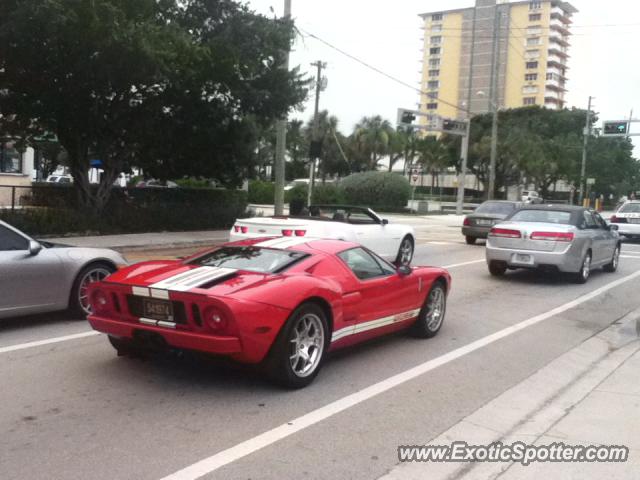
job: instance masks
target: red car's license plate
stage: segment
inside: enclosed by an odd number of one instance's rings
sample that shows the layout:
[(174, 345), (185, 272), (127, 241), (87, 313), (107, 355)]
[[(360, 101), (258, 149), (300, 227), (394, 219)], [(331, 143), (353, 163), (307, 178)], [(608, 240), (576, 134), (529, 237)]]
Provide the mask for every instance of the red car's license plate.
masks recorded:
[(143, 311), (144, 317), (149, 318), (156, 320), (173, 321), (173, 311), (171, 302), (167, 301), (158, 300), (152, 299), (144, 299), (143, 304)]

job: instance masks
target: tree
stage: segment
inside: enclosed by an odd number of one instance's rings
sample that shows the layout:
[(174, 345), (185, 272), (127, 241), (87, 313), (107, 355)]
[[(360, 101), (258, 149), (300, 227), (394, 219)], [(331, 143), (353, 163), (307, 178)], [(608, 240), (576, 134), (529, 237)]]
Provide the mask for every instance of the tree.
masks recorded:
[[(252, 165), (258, 127), (266, 125), (300, 103), (306, 96), (305, 82), (296, 70), (290, 71), (281, 68), (284, 53), (293, 39), (293, 25), (287, 21), (269, 19), (232, 0), (73, 0), (4, 0), (0, 5), (0, 123), (0, 129), (29, 143), (46, 133), (55, 135), (68, 154), (69, 164), (82, 205), (98, 211), (105, 207), (115, 177), (129, 165), (136, 165), (161, 178), (186, 175), (217, 177), (229, 184), (236, 184)], [(90, 159), (101, 159), (104, 170), (100, 185), (92, 189), (87, 178)]]
[(366, 168), (372, 170), (377, 170), (379, 158), (388, 153), (388, 147), (394, 131), (389, 121), (384, 119), (381, 116), (377, 115), (372, 117), (365, 117), (355, 126), (352, 138), (354, 149), (360, 158), (366, 161)]
[[(342, 175), (350, 173), (350, 165), (343, 155), (344, 151), (343, 145), (346, 143), (346, 139), (338, 130), (338, 117), (329, 114), (328, 110), (323, 110), (318, 113), (318, 139), (322, 144), (322, 150), (319, 163), (319, 177), (324, 181), (328, 175)], [(304, 132), (306, 139), (309, 145), (314, 136), (315, 124), (313, 116), (307, 123)]]
[(429, 135), (420, 140), (417, 146), (418, 160), (423, 166), (424, 170), (428, 172), (432, 175), (432, 181), (431, 188), (433, 189), (436, 183), (436, 176), (443, 170), (451, 164), (452, 160), (449, 149), (445, 143), (433, 135)]

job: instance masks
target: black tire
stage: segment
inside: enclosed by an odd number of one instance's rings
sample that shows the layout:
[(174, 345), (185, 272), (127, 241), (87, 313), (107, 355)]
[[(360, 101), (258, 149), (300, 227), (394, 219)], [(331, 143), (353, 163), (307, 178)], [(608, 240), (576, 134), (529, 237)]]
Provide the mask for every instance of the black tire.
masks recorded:
[(475, 244), (477, 239), (476, 237), (466, 235), (465, 238), (466, 243), (470, 245), (474, 245)]
[[(305, 303), (298, 307), (290, 316), (278, 335), (271, 349), (265, 362), (267, 373), (273, 382), (281, 386), (292, 389), (303, 388), (312, 382), (321, 369), (330, 340), (330, 333), (325, 313), (321, 307), (314, 303)], [(309, 325), (307, 340), (303, 338), (304, 332), (299, 331), (301, 326), (304, 328)], [(309, 365), (304, 357), (300, 355), (303, 351), (309, 359)], [(312, 335), (317, 336), (313, 341), (308, 337)]]
[[(420, 338), (432, 338), (437, 334), (443, 324), (446, 312), (446, 284), (442, 281), (438, 281), (434, 283), (426, 297), (417, 319), (408, 332), (413, 336)], [(437, 313), (437, 318), (433, 315)]]
[(406, 265), (410, 265), (414, 254), (414, 240), (410, 235), (406, 235), (401, 242), (395, 262), (396, 266)]
[(578, 284), (585, 284), (588, 280), (590, 276), (591, 270), (591, 260), (592, 256), (590, 251), (588, 251), (583, 259), (581, 270), (573, 274), (573, 281)]
[(606, 272), (614, 272), (617, 270), (619, 262), (620, 248), (621, 250), (620, 244), (617, 244), (613, 254), (612, 261), (608, 264), (604, 265), (603, 270)]
[(75, 278), (70, 294), (68, 312), (75, 317), (85, 319), (90, 312), (87, 310), (86, 305), (83, 305), (83, 298), (84, 296), (81, 290), (83, 287), (83, 282), (87, 276), (93, 272), (97, 273), (96, 277), (101, 279), (117, 270), (114, 266), (104, 262), (93, 262), (82, 269)]
[(110, 343), (116, 351), (118, 356), (122, 356), (141, 357), (148, 353), (144, 348), (136, 344), (133, 340), (125, 338), (117, 337), (108, 334), (108, 339)]
[(505, 263), (503, 262), (496, 261), (492, 261), (488, 264), (488, 268), (491, 275), (497, 277), (502, 276), (506, 273), (507, 267)]

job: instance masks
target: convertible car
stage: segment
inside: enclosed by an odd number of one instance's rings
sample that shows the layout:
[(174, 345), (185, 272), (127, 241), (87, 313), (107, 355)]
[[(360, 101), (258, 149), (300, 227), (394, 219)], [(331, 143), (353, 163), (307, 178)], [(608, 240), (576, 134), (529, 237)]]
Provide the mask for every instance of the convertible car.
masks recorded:
[(450, 275), (442, 268), (401, 266), (396, 268), (361, 245), (344, 241), (281, 237), (246, 240), (227, 244), (184, 260), (143, 262), (121, 270), (89, 288), (94, 312), (88, 319), (93, 328), (106, 334), (119, 355), (141, 355), (152, 349), (183, 349), (227, 356), (244, 363), (261, 364), (274, 381), (291, 388), (300, 388), (310, 383), (318, 373), (327, 352), (405, 328), (418, 337), (432, 337), (439, 331), (445, 315), (446, 297), (450, 287)]
[(399, 265), (409, 265), (414, 254), (415, 237), (413, 228), (408, 225), (390, 223), (369, 208), (339, 205), (312, 205), (300, 215), (246, 218), (237, 220), (230, 231), (230, 241), (264, 237), (278, 237), (282, 236), (314, 238), (336, 239), (357, 242), (373, 251), (384, 258)]
[(0, 319), (67, 309), (78, 318), (84, 318), (90, 311), (88, 284), (104, 278), (127, 262), (118, 252), (107, 249), (74, 247), (42, 241), (37, 241), (4, 222), (0, 221)]

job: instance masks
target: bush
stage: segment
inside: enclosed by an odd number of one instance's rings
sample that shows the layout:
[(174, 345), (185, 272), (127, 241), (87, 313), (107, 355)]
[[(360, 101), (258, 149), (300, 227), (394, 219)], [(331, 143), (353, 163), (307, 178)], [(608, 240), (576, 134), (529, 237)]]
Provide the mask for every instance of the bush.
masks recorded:
[(406, 178), (395, 173), (383, 172), (364, 172), (350, 175), (342, 180), (339, 185), (342, 196), (348, 204), (365, 206), (374, 208), (395, 209), (402, 209), (406, 206), (411, 194), (411, 190), (409, 182)]
[[(312, 204), (344, 204), (344, 197), (338, 187), (333, 184), (323, 184), (319, 183), (314, 186), (312, 194)], [(295, 200), (302, 201), (306, 205), (308, 193), (308, 189), (307, 185), (298, 185), (285, 193), (285, 200), (288, 204)]]
[(249, 180), (248, 197), (249, 203), (256, 204), (274, 204), (275, 186), (273, 182), (270, 182), (258, 180)]

